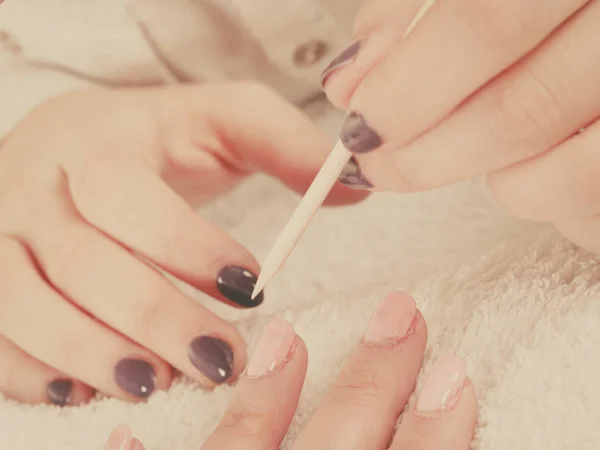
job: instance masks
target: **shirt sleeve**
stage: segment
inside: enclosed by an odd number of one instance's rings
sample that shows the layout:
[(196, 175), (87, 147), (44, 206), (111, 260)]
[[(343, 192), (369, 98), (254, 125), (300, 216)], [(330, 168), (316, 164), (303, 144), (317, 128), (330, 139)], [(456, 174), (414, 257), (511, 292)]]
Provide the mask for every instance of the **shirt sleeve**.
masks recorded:
[(4, 140), (9, 132), (34, 109), (45, 101), (61, 94), (96, 86), (91, 81), (51, 68), (38, 67), (30, 64), (25, 59), (9, 56), (0, 56), (0, 143)]

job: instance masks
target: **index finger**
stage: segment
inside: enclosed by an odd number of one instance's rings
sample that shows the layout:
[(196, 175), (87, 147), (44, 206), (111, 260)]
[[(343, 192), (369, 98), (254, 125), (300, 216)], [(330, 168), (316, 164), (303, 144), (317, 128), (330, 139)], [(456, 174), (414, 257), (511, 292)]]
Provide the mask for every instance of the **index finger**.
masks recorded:
[[(355, 140), (352, 152), (367, 153), (380, 147), (381, 142), (385, 143), (378, 153), (397, 150), (426, 131), (449, 114), (473, 93), (544, 40), (557, 27), (587, 3), (587, 0), (559, 0), (546, 4), (542, 15), (537, 2), (516, 0), (438, 0), (430, 9), (407, 38), (399, 41), (383, 61), (373, 68), (356, 89), (349, 102), (349, 109), (358, 113), (359, 121), (354, 117), (345, 126), (344, 133), (356, 136), (375, 133), (381, 139)], [(394, 179), (399, 176), (394, 167), (385, 167), (369, 155), (360, 157), (361, 165), (370, 180), (377, 186), (384, 185), (386, 189), (394, 189)], [(362, 51), (367, 51), (368, 41)]]
[(353, 42), (335, 58), (328, 65), (323, 71), (321, 81), (328, 98), (333, 104), (341, 108), (345, 108), (357, 87), (368, 75), (373, 68), (377, 66), (403, 37), (413, 28), (415, 24), (435, 0), (365, 0), (362, 4), (355, 21)]

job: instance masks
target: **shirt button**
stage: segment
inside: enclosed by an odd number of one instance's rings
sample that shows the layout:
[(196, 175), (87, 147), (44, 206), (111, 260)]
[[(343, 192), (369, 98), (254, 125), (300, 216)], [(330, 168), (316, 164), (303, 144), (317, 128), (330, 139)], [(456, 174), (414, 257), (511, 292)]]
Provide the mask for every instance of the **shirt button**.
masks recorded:
[(327, 43), (321, 40), (312, 40), (297, 48), (294, 54), (294, 63), (300, 67), (305, 67), (313, 65), (317, 63), (328, 53), (329, 47)]

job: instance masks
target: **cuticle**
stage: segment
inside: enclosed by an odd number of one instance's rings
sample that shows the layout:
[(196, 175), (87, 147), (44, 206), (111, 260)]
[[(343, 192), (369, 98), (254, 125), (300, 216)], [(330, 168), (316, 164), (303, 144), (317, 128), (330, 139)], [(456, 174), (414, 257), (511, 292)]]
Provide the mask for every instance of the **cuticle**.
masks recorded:
[(277, 364), (274, 368), (270, 370), (265, 374), (255, 376), (251, 376), (247, 375), (247, 367), (244, 371), (242, 378), (254, 380), (263, 379), (267, 379), (280, 374), (287, 365), (293, 358), (299, 346), (300, 342), (299, 336), (295, 335), (294, 340), (284, 360)]
[(370, 348), (374, 350), (387, 349), (394, 349), (402, 345), (416, 333), (419, 314), (415, 310), (415, 314), (412, 320), (407, 332), (403, 336), (387, 339), (383, 341), (376, 342), (372, 341), (365, 341), (364, 335), (359, 344), (365, 348)]

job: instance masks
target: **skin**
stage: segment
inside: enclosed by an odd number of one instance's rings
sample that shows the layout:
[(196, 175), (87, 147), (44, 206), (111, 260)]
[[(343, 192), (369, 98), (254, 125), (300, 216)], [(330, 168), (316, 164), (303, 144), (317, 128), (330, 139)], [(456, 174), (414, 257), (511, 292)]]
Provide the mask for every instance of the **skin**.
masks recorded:
[(497, 202), (512, 214), (527, 219), (552, 223), (569, 239), (591, 251), (600, 252), (600, 159), (597, 149), (600, 145), (600, 48), (600, 3), (586, 0), (563, 0), (545, 3), (542, 13), (539, 2), (514, 0), (439, 0), (427, 10), (406, 38), (402, 37), (423, 4), (422, 0), (366, 0), (358, 15), (355, 26), (355, 39), (366, 39), (354, 61), (327, 75), (325, 90), (330, 100), (339, 107), (360, 112), (385, 141), (376, 151), (356, 156), (363, 174), (377, 190), (408, 192), (427, 190), (484, 175)]
[[(297, 436), (291, 448), (297, 450), (324, 448), (335, 450), (409, 450), (413, 449), (428, 450), (469, 450), (477, 418), (477, 402), (472, 383), (466, 377), (455, 399), (442, 411), (435, 411), (425, 414), (417, 410), (422, 393), (418, 393), (416, 403), (411, 403), (403, 415), (401, 425), (395, 430), (399, 416), (403, 411), (413, 390), (422, 364), (427, 336), (425, 321), (417, 310), (409, 336), (379, 345), (361, 341), (354, 350), (328, 393)], [(199, 450), (214, 450), (228, 448), (259, 450), (277, 450), (285, 436), (297, 406), (307, 367), (307, 351), (301, 338), (295, 335), (295, 344), (287, 358), (266, 375), (251, 377), (244, 375), (233, 392), (229, 405), (221, 422)], [(104, 450), (142, 450), (142, 446), (126, 429), (119, 427), (112, 436)]]
[[(227, 233), (196, 215), (191, 207), (228, 190), (253, 172), (264, 171), (301, 193), (308, 187), (331, 148), (331, 143), (309, 119), (266, 87), (251, 82), (165, 88), (77, 92), (43, 104), (15, 128), (2, 144), (0, 155), (0, 330), (0, 390), (14, 399), (32, 403), (47, 403), (62, 395), (55, 403), (73, 405), (87, 402), (96, 391), (130, 401), (142, 401), (153, 389), (167, 389), (176, 368), (210, 390), (218, 382), (235, 380), (246, 365), (245, 343), (235, 328), (180, 292), (154, 266), (159, 267), (221, 301), (232, 303), (215, 287), (220, 268), (237, 265), (258, 274), (260, 268), (253, 256)], [(202, 372), (203, 360), (189, 356), (191, 342), (204, 335), (219, 340), (193, 346), (196, 352), (208, 352), (231, 365)], [(339, 184), (328, 198), (329, 205), (353, 204), (366, 196)], [(65, 394), (68, 385), (62, 380), (72, 380), (71, 392)], [(118, 364), (121, 377), (114, 375)]]

